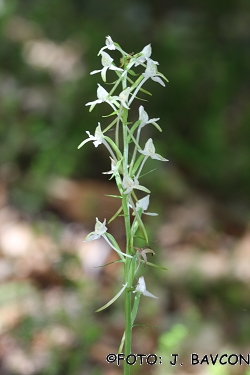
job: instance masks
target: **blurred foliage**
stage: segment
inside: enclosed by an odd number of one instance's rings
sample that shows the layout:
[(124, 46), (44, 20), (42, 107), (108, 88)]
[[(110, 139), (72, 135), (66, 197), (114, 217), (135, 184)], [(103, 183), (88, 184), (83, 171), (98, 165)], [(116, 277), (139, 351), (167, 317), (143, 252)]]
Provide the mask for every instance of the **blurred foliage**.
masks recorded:
[(161, 125), (165, 130), (165, 138), (153, 133), (158, 139), (158, 149), (186, 174), (189, 180), (221, 199), (250, 202), (249, 194), (250, 182), (250, 115), (249, 96), (250, 34), (250, 2), (231, 0), (222, 5), (217, 1), (193, 1), (188, 4), (184, 1), (166, 2), (162, 0), (148, 1), (131, 0), (123, 3), (110, 0), (104, 2), (96, 0), (88, 1), (69, 0), (35, 1), (0, 0), (0, 56), (1, 174), (12, 182), (11, 197), (13, 202), (29, 211), (35, 212), (43, 205), (44, 191), (49, 176), (54, 174), (81, 178), (85, 176), (97, 178), (104, 167), (100, 162), (103, 151), (93, 152), (92, 144), (77, 152), (76, 146), (84, 139), (86, 130), (93, 132), (103, 113), (99, 106), (90, 116), (84, 103), (96, 97), (96, 84), (101, 78), (96, 76), (89, 77), (89, 71), (99, 68), (100, 62), (96, 55), (103, 43), (106, 35), (110, 35), (128, 51), (138, 51), (151, 41), (153, 47), (153, 58), (160, 62), (162, 71), (171, 80), (164, 91), (159, 85), (149, 83), (148, 88), (154, 95), (147, 108), (151, 117), (161, 117)]

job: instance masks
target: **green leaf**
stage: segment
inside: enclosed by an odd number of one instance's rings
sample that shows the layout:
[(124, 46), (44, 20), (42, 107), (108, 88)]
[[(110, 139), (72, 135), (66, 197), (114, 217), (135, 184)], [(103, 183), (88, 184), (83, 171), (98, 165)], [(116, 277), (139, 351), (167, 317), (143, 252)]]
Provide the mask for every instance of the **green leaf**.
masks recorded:
[(133, 134), (137, 127), (140, 125), (141, 121), (142, 120), (137, 120), (132, 127), (131, 126), (130, 132)]
[(109, 263), (102, 265), (98, 266), (94, 266), (94, 268), (101, 268), (107, 266), (111, 264), (118, 263), (123, 263), (124, 261), (120, 259), (112, 262), (110, 262)]
[(160, 266), (150, 262), (146, 262), (147, 265), (157, 268), (164, 270), (169, 270), (167, 268)]
[[(109, 117), (113, 115), (117, 115), (119, 113), (118, 109), (117, 111), (115, 111), (111, 113), (108, 115), (104, 115), (101, 117), (105, 118)], [(117, 121), (117, 119), (114, 120)]]
[(137, 74), (131, 69), (127, 72), (133, 76), (138, 76), (138, 74)]
[(137, 148), (140, 149), (140, 147), (138, 143), (134, 137), (133, 134), (129, 128), (127, 126), (128, 134), (129, 132), (128, 142), (130, 142), (131, 137), (133, 141)]
[(152, 192), (150, 190), (143, 186), (139, 186), (141, 185), (137, 186), (136, 185), (136, 189), (143, 191), (150, 194)]
[(122, 160), (123, 156), (117, 146), (112, 139), (106, 136), (104, 136), (104, 139), (108, 141), (108, 142), (112, 147), (113, 149), (116, 153)]
[(132, 171), (132, 175), (136, 175), (135, 174), (139, 166), (144, 158), (144, 155), (140, 154), (140, 155), (136, 161), (133, 167)]
[(127, 285), (127, 282), (120, 291), (106, 304), (94, 312), (99, 312), (105, 309), (115, 302), (123, 292), (125, 289)]
[[(142, 88), (139, 89), (141, 90), (138, 90), (148, 95), (153, 96), (151, 95), (153, 94), (148, 91)], [(143, 100), (143, 99), (142, 98), (142, 100)]]
[(117, 211), (111, 218), (108, 222), (109, 225), (118, 215), (119, 215), (123, 208), (123, 206), (121, 206)]

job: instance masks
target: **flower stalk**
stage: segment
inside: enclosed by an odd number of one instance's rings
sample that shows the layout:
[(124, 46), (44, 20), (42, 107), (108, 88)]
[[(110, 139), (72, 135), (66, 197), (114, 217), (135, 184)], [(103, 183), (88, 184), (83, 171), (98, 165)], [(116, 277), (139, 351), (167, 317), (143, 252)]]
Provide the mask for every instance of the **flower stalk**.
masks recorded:
[[(159, 118), (150, 118), (142, 105), (138, 107), (139, 117), (135, 121), (129, 118), (131, 105), (138, 101), (137, 96), (139, 92), (151, 94), (141, 87), (150, 79), (164, 86), (168, 79), (158, 71), (159, 63), (151, 59), (152, 49), (150, 44), (144, 47), (140, 53), (130, 54), (126, 52), (108, 36), (105, 43), (98, 54), (101, 58), (102, 69), (91, 71), (90, 75), (100, 73), (103, 82), (106, 83), (108, 74), (114, 74), (118, 77), (116, 81), (112, 80), (111, 88), (109, 92), (100, 84), (98, 84), (97, 99), (86, 104), (92, 110), (96, 105), (106, 103), (113, 109), (110, 115), (116, 117), (102, 130), (100, 121), (93, 136), (87, 131), (88, 138), (82, 141), (78, 147), (79, 149), (88, 142), (93, 142), (94, 147), (105, 146), (111, 159), (111, 170), (103, 173), (111, 175), (110, 179), (115, 178), (119, 194), (115, 198), (121, 198), (121, 207), (108, 222), (113, 220), (119, 215), (123, 215), (126, 237), (126, 247), (124, 252), (119, 246), (114, 237), (109, 233), (106, 224), (106, 218), (102, 223), (96, 218), (95, 230), (88, 235), (85, 241), (98, 240), (101, 236), (117, 254), (120, 259), (114, 262), (124, 263), (124, 283), (121, 288), (113, 298), (96, 311), (100, 311), (114, 303), (117, 298), (124, 294), (125, 298), (125, 330), (120, 344), (119, 353), (124, 349), (125, 358), (131, 353), (132, 330), (138, 309), (141, 295), (153, 298), (158, 298), (147, 290), (145, 280), (143, 276), (137, 279), (138, 270), (144, 271), (146, 265), (163, 269), (164, 268), (148, 261), (147, 254), (155, 255), (149, 244), (148, 235), (142, 219), (143, 214), (154, 216), (158, 214), (148, 212), (150, 193), (149, 189), (141, 184), (141, 173), (148, 158), (164, 161), (169, 161), (155, 152), (153, 140), (149, 138), (143, 148), (140, 138), (145, 125), (151, 124), (161, 131), (160, 127), (157, 122)], [(108, 54), (116, 49), (121, 55), (120, 64), (115, 64), (113, 58)], [(124, 375), (129, 375), (131, 367), (124, 361)], [(139, 247), (136, 243), (139, 236), (144, 238), (145, 246)], [(114, 129), (114, 140), (106, 135), (107, 131)], [(140, 200), (137, 196), (138, 190), (145, 194)], [(133, 72), (133, 68), (139, 69), (138, 73)]]

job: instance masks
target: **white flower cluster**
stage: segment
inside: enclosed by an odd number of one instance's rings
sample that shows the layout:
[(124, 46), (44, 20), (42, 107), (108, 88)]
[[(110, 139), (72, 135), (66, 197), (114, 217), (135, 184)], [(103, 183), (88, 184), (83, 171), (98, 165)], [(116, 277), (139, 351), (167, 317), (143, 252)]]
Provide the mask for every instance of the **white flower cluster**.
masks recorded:
[[(152, 138), (148, 138), (143, 149), (140, 145), (140, 138), (142, 130), (147, 124), (151, 124), (161, 131), (161, 129), (157, 122), (160, 118), (154, 118), (150, 119), (147, 113), (141, 104), (138, 109), (139, 114), (138, 120), (133, 123), (128, 121), (128, 113), (131, 105), (134, 99), (138, 99), (137, 94), (140, 92), (149, 93), (141, 88), (149, 78), (165, 87), (164, 81), (169, 82), (162, 73), (158, 72), (158, 62), (151, 59), (152, 49), (150, 44), (144, 47), (140, 53), (134, 54), (129, 54), (122, 50), (119, 44), (115, 43), (110, 36), (107, 36), (105, 45), (98, 53), (101, 57), (102, 69), (92, 71), (90, 74), (95, 74), (100, 73), (104, 83), (106, 83), (108, 71), (113, 71), (117, 76), (117, 80), (112, 83), (112, 87), (109, 92), (100, 84), (98, 84), (97, 93), (97, 99), (86, 104), (86, 106), (90, 106), (90, 112), (97, 104), (106, 103), (111, 107), (113, 111), (110, 115), (116, 118), (107, 126), (105, 130), (101, 130), (101, 125), (99, 122), (93, 136), (87, 131), (88, 138), (81, 142), (78, 148), (91, 141), (97, 147), (102, 144), (106, 147), (110, 155), (111, 163), (111, 170), (103, 173), (107, 174), (111, 174), (111, 178), (115, 178), (119, 192), (126, 209), (122, 208), (115, 217), (123, 210), (124, 214), (132, 209), (134, 220), (131, 229), (133, 237), (139, 227), (141, 229), (147, 242), (147, 237), (145, 228), (141, 219), (142, 214), (152, 215), (153, 216), (158, 214), (147, 212), (149, 204), (150, 191), (146, 187), (141, 185), (139, 181), (143, 167), (148, 158), (155, 159), (161, 161), (168, 161), (167, 159), (156, 153), (154, 144)], [(126, 258), (132, 258), (137, 256), (133, 250), (128, 253), (123, 253), (112, 235), (107, 233), (106, 218), (103, 223), (96, 219), (95, 231), (90, 233), (85, 240), (90, 241), (103, 237), (118, 254), (124, 263)], [(157, 298), (146, 290), (144, 278), (140, 278), (135, 291), (151, 297)], [(114, 60), (107, 51), (112, 51), (116, 50), (120, 52), (122, 56), (120, 62), (120, 66), (115, 65)], [(115, 131), (115, 141), (104, 134), (113, 127)], [(148, 194), (141, 199), (137, 199), (135, 190), (140, 190)], [(143, 70), (138, 74), (136, 73), (131, 68), (139, 68)], [(123, 145), (120, 144), (121, 135), (122, 133)], [(119, 91), (120, 86), (123, 88)]]

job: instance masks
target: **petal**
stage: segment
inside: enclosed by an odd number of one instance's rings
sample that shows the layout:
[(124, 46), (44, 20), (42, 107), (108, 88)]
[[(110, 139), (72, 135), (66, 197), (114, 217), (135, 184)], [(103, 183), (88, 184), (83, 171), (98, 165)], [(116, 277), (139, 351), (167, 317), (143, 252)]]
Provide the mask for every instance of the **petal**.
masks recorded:
[(91, 75), (101, 72), (103, 70), (95, 70), (91, 72), (90, 71), (90, 75)]
[(104, 52), (101, 53), (102, 57), (102, 65), (105, 67), (109, 67), (112, 63), (113, 60), (108, 53)]
[(115, 50), (116, 48), (112, 39), (110, 36), (107, 36), (106, 39), (106, 45), (109, 50)]
[(78, 147), (77, 148), (79, 149), (85, 144), (90, 141), (92, 140), (89, 138), (80, 143)]
[(142, 54), (146, 59), (150, 57), (152, 53), (152, 51), (151, 44), (147, 44), (149, 45), (145, 46), (141, 52)]
[(106, 82), (106, 74), (108, 67), (109, 66), (107, 66), (103, 68), (101, 72), (101, 76), (103, 81)]
[(151, 79), (156, 82), (160, 83), (161, 85), (165, 87), (166, 86), (162, 79), (157, 76), (153, 76), (153, 78), (151, 75)]
[(147, 296), (153, 298), (159, 298), (157, 297), (151, 293), (146, 290), (146, 286), (145, 281), (143, 276), (141, 276), (138, 281), (138, 284), (134, 292), (139, 292), (143, 294), (145, 296)]
[(107, 230), (107, 227), (105, 226), (106, 222), (106, 220), (105, 218), (102, 224), (98, 219), (99, 218), (96, 218), (95, 231), (95, 232), (98, 236), (102, 236)]
[(92, 101), (85, 104), (85, 106), (91, 105), (94, 104), (101, 103), (101, 101), (99, 100), (94, 100), (96, 101)]
[(158, 213), (157, 213), (143, 212), (143, 214), (150, 216), (158, 216)]
[(157, 297), (151, 293), (146, 290), (145, 290), (143, 294), (142, 292), (143, 295), (149, 297), (157, 299), (159, 298)]
[(110, 70), (125, 71), (121, 68), (119, 68), (114, 65), (112, 65), (110, 66), (109, 67)]
[(138, 283), (136, 287), (135, 291), (138, 292), (144, 293), (146, 291), (146, 287), (145, 280), (143, 276), (141, 276), (138, 281)]
[(106, 100), (109, 94), (100, 84), (98, 84), (97, 95), (98, 99), (102, 101)]
[(155, 154), (150, 158), (162, 161), (169, 161), (169, 160), (164, 158), (160, 155), (159, 154)]
[(148, 209), (149, 203), (149, 199), (150, 195), (148, 195), (138, 201), (136, 204), (136, 209), (137, 209), (141, 208), (144, 212), (145, 211)]
[(100, 235), (98, 235), (94, 232), (92, 232), (86, 237), (85, 241), (82, 242), (89, 242), (100, 238)]

